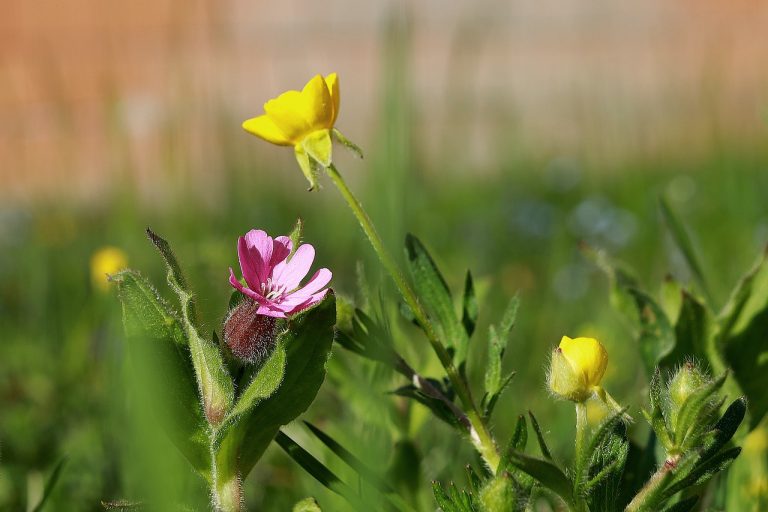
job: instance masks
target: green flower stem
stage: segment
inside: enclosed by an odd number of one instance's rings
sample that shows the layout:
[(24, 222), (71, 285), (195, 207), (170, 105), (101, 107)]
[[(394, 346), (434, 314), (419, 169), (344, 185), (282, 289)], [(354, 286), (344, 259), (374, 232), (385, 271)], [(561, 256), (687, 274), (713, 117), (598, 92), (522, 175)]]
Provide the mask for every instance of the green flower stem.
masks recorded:
[(575, 450), (575, 459), (577, 462), (577, 467), (580, 467), (580, 462), (584, 455), (584, 451), (586, 447), (589, 430), (587, 418), (587, 410), (586, 401), (584, 401), (575, 403), (576, 417), (576, 427)]
[(435, 330), (424, 309), (395, 261), (385, 249), (383, 243), (366, 211), (348, 187), (335, 166), (331, 164), (325, 169), (328, 175), (352, 210), (384, 267), (390, 275), (406, 303), (412, 311), (417, 321), (423, 328), (430, 344), (438, 357), (463, 405), (467, 411), (467, 417), (471, 425), (470, 438), (490, 469), (495, 473), (500, 460), (494, 441), (481, 418), (468, 386), (454, 365), (450, 355), (437, 336)]
[(649, 512), (658, 510), (658, 503), (663, 492), (673, 476), (673, 471), (679, 461), (680, 457), (672, 457), (665, 462), (652, 476), (641, 490), (635, 496), (625, 509), (625, 512)]

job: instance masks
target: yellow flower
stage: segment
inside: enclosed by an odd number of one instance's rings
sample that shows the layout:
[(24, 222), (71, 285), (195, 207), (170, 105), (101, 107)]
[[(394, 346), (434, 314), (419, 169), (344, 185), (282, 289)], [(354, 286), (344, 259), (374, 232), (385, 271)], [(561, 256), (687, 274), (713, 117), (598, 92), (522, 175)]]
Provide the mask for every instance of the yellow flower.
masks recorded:
[(264, 104), (264, 114), (247, 120), (242, 125), (246, 131), (273, 144), (294, 147), (297, 160), (312, 189), (316, 187), (315, 166), (327, 167), (331, 165), (332, 149), (331, 133), (338, 115), (340, 98), (338, 76), (334, 73), (324, 77), (318, 74), (310, 80), (301, 91), (290, 90)]
[(605, 372), (608, 360), (607, 353), (601, 343), (593, 338), (578, 338), (572, 339), (564, 335), (559, 346), (553, 352), (548, 380), (549, 389), (557, 395), (575, 402), (582, 402), (589, 398), (599, 387), (600, 382)]
[(105, 246), (96, 251), (92, 256), (90, 262), (91, 279), (94, 287), (103, 292), (109, 289), (110, 283), (107, 278), (107, 275), (112, 275), (127, 267), (127, 256), (121, 249), (110, 246)]

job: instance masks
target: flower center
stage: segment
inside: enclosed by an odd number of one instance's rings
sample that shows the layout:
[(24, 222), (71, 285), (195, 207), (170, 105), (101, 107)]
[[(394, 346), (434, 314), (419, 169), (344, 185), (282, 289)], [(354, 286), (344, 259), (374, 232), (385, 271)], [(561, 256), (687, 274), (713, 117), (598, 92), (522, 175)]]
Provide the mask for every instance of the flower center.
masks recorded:
[(276, 302), (280, 300), (286, 292), (285, 286), (277, 283), (273, 282), (270, 276), (265, 282), (261, 283), (261, 292), (264, 297), (269, 300), (276, 301)]

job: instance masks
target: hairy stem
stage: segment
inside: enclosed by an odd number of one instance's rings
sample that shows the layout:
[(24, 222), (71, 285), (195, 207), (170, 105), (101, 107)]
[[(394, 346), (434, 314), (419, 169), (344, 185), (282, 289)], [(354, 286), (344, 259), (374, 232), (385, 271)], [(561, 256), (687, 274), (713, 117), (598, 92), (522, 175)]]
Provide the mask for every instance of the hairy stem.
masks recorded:
[(466, 415), (470, 424), (470, 438), (490, 469), (495, 473), (500, 459), (493, 439), (484, 423), (465, 380), (461, 377), (445, 347), (439, 339), (433, 326), (420, 302), (393, 258), (385, 249), (383, 243), (366, 211), (348, 187), (335, 166), (332, 164), (325, 169), (328, 175), (352, 210), (383, 266), (390, 275), (403, 298), (412, 311), (418, 323), (422, 326), (429, 342), (445, 370), (466, 411)]
[(645, 485), (625, 508), (625, 512), (650, 512), (658, 509), (659, 499), (662, 493), (673, 475), (673, 471), (678, 464), (680, 456), (669, 458), (655, 473), (654, 473)]

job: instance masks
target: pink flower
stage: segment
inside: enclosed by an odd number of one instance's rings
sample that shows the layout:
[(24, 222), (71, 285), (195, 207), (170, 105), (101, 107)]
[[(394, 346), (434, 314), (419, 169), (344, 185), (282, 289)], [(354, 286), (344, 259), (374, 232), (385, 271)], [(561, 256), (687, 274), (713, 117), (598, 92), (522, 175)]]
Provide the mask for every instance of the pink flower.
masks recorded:
[(332, 273), (326, 268), (319, 269), (303, 287), (299, 287), (301, 281), (307, 274), (314, 259), (315, 253), (314, 247), (309, 244), (301, 244), (291, 258), (292, 241), (286, 236), (281, 236), (274, 239), (261, 230), (252, 230), (238, 240), (238, 255), (243, 277), (248, 287), (245, 287), (238, 281), (231, 267), (229, 283), (235, 288), (258, 303), (256, 314), (279, 318), (284, 318), (308, 308), (321, 301), (328, 292), (328, 288), (322, 289), (331, 281)]

